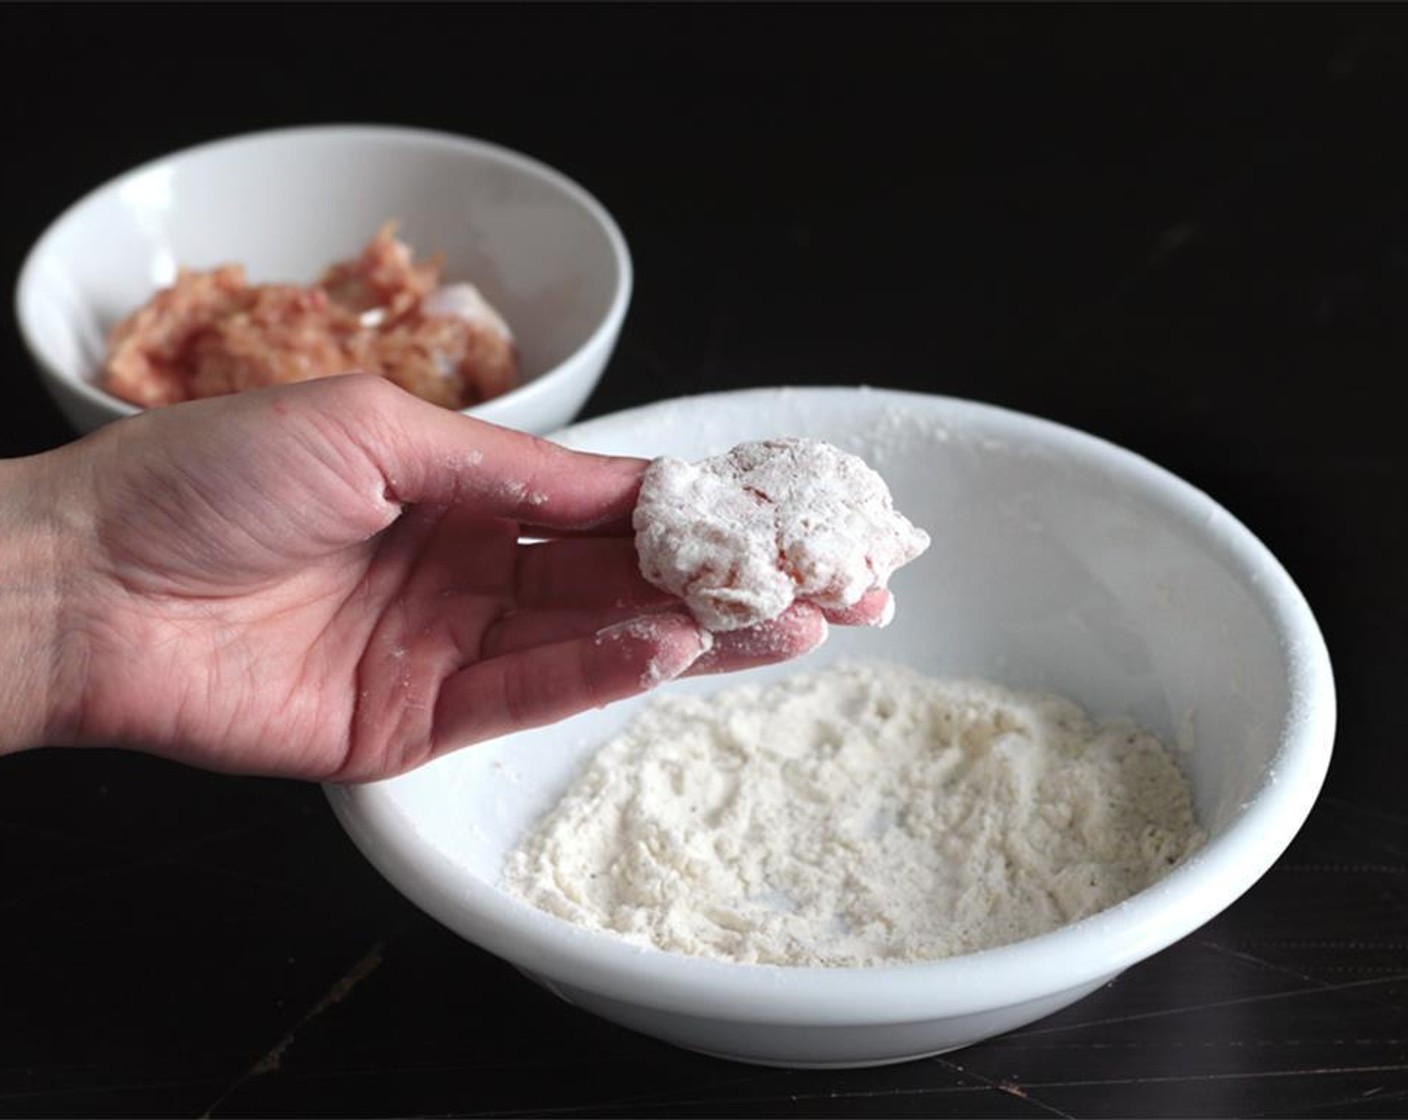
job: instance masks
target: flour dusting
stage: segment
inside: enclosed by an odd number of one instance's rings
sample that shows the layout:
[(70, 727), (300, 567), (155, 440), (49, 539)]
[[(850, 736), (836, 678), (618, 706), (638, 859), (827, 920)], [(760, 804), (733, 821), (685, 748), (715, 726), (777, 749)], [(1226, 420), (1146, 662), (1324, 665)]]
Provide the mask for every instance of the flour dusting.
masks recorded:
[(694, 650), (681, 649), (668, 643), (667, 639), (674, 631), (668, 622), (649, 616), (641, 616), (607, 626), (596, 632), (594, 639), (597, 645), (628, 639), (647, 642), (658, 646), (656, 652), (647, 663), (640, 679), (641, 688), (652, 689), (677, 677), (714, 646), (714, 636), (709, 631), (701, 629), (695, 632), (696, 646)]
[(502, 873), (505, 888), (551, 914), (669, 951), (735, 961), (800, 966), (861, 966), (934, 959), (1019, 941), (1108, 908), (1152, 884), (1203, 842), (1183, 775), (1155, 735), (1127, 721), (1096, 722), (1069, 699), (1014, 691), (989, 682), (934, 680), (897, 665), (845, 664), (788, 678), (770, 687), (744, 686), (707, 696), (660, 698), (598, 752), (560, 802), (508, 856)]
[(885, 587), (891, 573), (926, 550), (930, 537), (897, 512), (884, 481), (858, 457), (816, 439), (784, 438), (741, 444), (725, 454), (693, 463), (667, 457), (653, 461), (645, 473), (633, 520), (642, 574), (652, 583), (680, 597), (703, 626), (714, 631), (738, 630), (777, 617), (797, 599), (838, 610), (853, 606), (868, 592)]

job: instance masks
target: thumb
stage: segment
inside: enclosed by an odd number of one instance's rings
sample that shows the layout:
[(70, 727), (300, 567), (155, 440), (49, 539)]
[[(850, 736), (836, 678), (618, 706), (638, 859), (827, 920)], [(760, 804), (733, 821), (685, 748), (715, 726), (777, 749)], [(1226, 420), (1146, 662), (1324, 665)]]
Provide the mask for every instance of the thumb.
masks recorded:
[(380, 377), (352, 375), (322, 383), (337, 390), (336, 410), (352, 439), (375, 465), (385, 482), (385, 497), (396, 502), (440, 505), (473, 504), (480, 512), (552, 531), (627, 532), (647, 460), (573, 452), (548, 440), (463, 415), (423, 401)]

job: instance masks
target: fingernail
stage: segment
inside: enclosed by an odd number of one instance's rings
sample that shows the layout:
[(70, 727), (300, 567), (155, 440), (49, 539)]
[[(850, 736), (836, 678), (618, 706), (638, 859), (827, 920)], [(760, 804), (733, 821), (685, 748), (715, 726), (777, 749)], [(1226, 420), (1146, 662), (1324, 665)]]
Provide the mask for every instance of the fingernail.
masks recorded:
[(669, 641), (661, 641), (642, 674), (641, 685), (647, 689), (652, 689), (677, 678), (697, 662), (713, 645), (713, 634), (697, 627), (694, 632), (694, 641), (690, 643)]
[(885, 628), (892, 622), (897, 608), (893, 594), (887, 596), (884, 605), (880, 614), (870, 621), (869, 625), (876, 628)]

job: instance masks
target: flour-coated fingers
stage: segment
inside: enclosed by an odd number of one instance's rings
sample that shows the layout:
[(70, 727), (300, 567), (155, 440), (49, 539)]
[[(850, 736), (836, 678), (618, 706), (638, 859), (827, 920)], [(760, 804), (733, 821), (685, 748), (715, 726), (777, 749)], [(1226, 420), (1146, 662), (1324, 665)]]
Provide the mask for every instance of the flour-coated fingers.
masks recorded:
[(787, 661), (813, 650), (824, 642), (828, 633), (827, 619), (819, 609), (808, 603), (795, 603), (777, 618), (745, 629), (715, 633), (712, 647), (688, 668), (685, 674), (689, 676), (730, 672)]
[(888, 624), (894, 613), (894, 600), (890, 592), (883, 588), (869, 591), (849, 607), (836, 610), (825, 610), (824, 614), (829, 623), (841, 626), (861, 626), (882, 627)]
[(667, 613), (628, 620), (592, 635), (525, 649), (480, 661), (450, 675), (440, 686), (435, 712), (434, 753), (438, 755), (462, 746), (519, 730), (543, 725), (644, 692), (683, 673), (709, 646), (711, 639), (688, 615)]
[(595, 635), (600, 631), (646, 614), (668, 611), (670, 606), (666, 602), (654, 610), (643, 610), (640, 606), (618, 605), (531, 610), (522, 610), (498, 619), (484, 634), (480, 647), (481, 656), (485, 658), (497, 657), (531, 648)]

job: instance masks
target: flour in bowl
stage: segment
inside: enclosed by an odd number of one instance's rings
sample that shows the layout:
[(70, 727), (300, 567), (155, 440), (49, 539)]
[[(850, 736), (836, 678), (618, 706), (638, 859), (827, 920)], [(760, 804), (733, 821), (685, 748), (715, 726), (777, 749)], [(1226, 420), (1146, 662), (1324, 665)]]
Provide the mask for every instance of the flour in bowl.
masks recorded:
[(891, 664), (845, 664), (785, 679), (772, 687), (740, 686), (709, 696), (659, 698), (592, 759), (560, 802), (507, 857), (502, 875), (505, 889), (553, 915), (665, 950), (732, 961), (799, 966), (867, 966), (941, 958), (1026, 939), (1110, 907), (1157, 881), (1203, 842), (1185, 778), (1155, 735), (1127, 721), (1096, 722), (1069, 699), (1014, 691), (989, 682), (935, 680)]
[(669, 457), (658, 458), (647, 467), (633, 520), (641, 571), (650, 582), (682, 598), (701, 625), (714, 632), (741, 629), (776, 617), (798, 599), (835, 611), (854, 606), (867, 592), (885, 587), (891, 573), (926, 550), (930, 538), (895, 510), (890, 493), (881, 477), (857, 457), (816, 439), (784, 438), (742, 444), (723, 455), (692, 463)]

